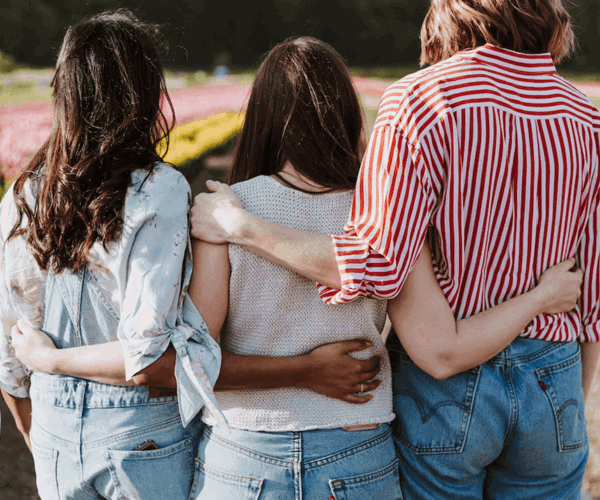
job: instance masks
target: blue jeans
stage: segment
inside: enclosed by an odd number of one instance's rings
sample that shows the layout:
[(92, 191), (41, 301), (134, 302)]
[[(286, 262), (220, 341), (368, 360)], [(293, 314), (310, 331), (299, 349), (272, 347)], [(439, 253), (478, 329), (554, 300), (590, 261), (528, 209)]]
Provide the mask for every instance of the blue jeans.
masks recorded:
[[(65, 376), (54, 376), (34, 373), (31, 380), (31, 391), (33, 423), (30, 432), (39, 494), (43, 500), (87, 500), (106, 499), (151, 500), (155, 499), (188, 500), (193, 477), (193, 463), (202, 424), (198, 417), (184, 429), (181, 423), (176, 397), (150, 398), (146, 387), (121, 387), (105, 385)], [(134, 451), (136, 447), (147, 440), (152, 440), (159, 446), (157, 450)]]
[(229, 433), (220, 427), (206, 427), (200, 442), (198, 457), (196, 461), (196, 472), (191, 499), (203, 500), (401, 500), (398, 470), (389, 424), (383, 424), (376, 429), (357, 431), (337, 429), (274, 433), (233, 430)]
[(412, 363), (392, 332), (388, 342), (393, 372), (395, 421), (394, 438), (399, 457), (405, 500), (470, 499), (509, 500), (576, 500), (580, 498), (584, 471), (588, 455), (588, 443), (584, 410), (580, 349), (576, 342), (566, 343), (517, 338), (501, 353), (483, 365), (443, 381), (432, 378)]

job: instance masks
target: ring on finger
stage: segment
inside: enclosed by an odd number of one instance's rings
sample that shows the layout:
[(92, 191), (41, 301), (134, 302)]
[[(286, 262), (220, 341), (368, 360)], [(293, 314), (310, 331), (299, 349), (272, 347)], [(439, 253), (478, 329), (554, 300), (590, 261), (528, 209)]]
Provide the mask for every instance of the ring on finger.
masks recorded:
[(362, 396), (364, 391), (364, 385), (362, 382), (360, 385), (360, 390), (358, 394), (360, 396)]

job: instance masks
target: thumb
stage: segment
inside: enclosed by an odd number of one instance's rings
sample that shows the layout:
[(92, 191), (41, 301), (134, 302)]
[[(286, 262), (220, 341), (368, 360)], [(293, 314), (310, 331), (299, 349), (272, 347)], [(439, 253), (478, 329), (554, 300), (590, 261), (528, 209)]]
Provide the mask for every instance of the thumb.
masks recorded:
[(209, 190), (210, 191), (214, 193), (224, 193), (228, 192), (230, 188), (227, 184), (214, 180), (206, 180), (206, 185)]
[(25, 321), (21, 319), (20, 318), (17, 322), (17, 328), (21, 331), (19, 332), (25, 335), (32, 333), (35, 330), (30, 324)]
[(356, 339), (358, 340), (353, 340), (344, 342), (345, 346), (344, 347), (344, 352), (348, 353), (353, 352), (361, 351), (371, 347), (372, 343), (369, 341), (361, 339)]
[(552, 268), (560, 272), (566, 272), (573, 268), (575, 265), (575, 259), (573, 258), (569, 258), (565, 260), (564, 260), (559, 263), (555, 264)]

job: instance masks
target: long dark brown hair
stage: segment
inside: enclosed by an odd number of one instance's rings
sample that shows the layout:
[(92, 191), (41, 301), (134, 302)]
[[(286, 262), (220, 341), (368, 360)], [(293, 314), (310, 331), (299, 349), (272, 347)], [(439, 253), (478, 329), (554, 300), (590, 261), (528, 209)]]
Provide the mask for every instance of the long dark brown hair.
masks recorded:
[[(155, 162), (162, 159), (155, 150), (158, 142), (169, 133), (172, 127), (161, 110), (161, 99), (174, 111), (167, 93), (158, 51), (164, 43), (157, 26), (141, 22), (129, 11), (121, 9), (97, 15), (69, 28), (64, 38), (58, 57), (53, 81), (54, 126), (49, 138), (15, 182), (14, 192), (18, 213), (18, 220), (10, 235), (27, 234), (29, 249), (40, 267), (59, 273), (66, 269), (78, 270), (87, 264), (87, 256), (93, 244), (98, 241), (105, 245), (120, 238), (123, 223), (123, 212), (126, 192), (131, 183), (131, 172), (137, 169), (152, 170)], [(22, 192), (28, 180), (37, 188), (35, 206), (29, 207)], [(22, 226), (23, 216), (27, 223)]]
[(279, 174), (287, 160), (300, 174), (329, 190), (354, 189), (360, 167), (363, 123), (360, 102), (344, 60), (331, 46), (310, 36), (285, 40), (273, 48), (266, 56), (259, 68), (252, 87), (243, 128), (236, 150), (233, 166), (228, 179), (229, 184), (244, 181), (260, 175), (274, 175), (290, 186)]
[(524, 53), (550, 53), (557, 64), (574, 50), (575, 40), (570, 17), (562, 0), (431, 0), (431, 6), (421, 29), (421, 64), (434, 64), (449, 57), (462, 50), (474, 48), (489, 43), (499, 47)]

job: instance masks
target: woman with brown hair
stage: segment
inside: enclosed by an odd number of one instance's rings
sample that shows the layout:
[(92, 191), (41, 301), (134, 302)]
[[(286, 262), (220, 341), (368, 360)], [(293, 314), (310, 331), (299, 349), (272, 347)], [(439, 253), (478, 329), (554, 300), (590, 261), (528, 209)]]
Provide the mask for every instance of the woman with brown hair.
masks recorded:
[[(193, 476), (193, 459), (202, 422), (196, 415), (204, 404), (215, 405), (211, 387), (219, 371), (220, 348), (207, 334), (205, 324), (185, 294), (191, 271), (188, 232), (189, 186), (182, 175), (163, 163), (155, 148), (171, 128), (161, 110), (161, 101), (170, 106), (158, 51), (162, 39), (156, 26), (143, 23), (125, 9), (100, 14), (68, 28), (59, 53), (53, 80), (54, 126), (49, 138), (2, 200), (0, 226), (0, 296), (2, 327), (0, 335), (0, 381), (3, 393), (33, 453), (39, 493), (43, 499), (152, 498), (187, 499)], [(10, 328), (18, 319), (43, 330), (60, 350), (83, 345), (96, 347), (110, 341), (120, 341), (127, 378), (143, 372), (172, 344), (176, 347), (179, 400), (176, 391), (163, 392), (145, 387), (108, 385), (111, 376), (103, 371), (94, 382), (64, 375), (32, 374), (14, 357)]]
[[(228, 431), (207, 411), (202, 415), (207, 426), (200, 441), (193, 497), (199, 500), (302, 498), (306, 500), (383, 498), (387, 500), (402, 499), (390, 429), (392, 386), (389, 360), (381, 338), (387, 302), (363, 298), (337, 307), (325, 306), (316, 294), (314, 283), (237, 245), (215, 245), (198, 241), (194, 243), (195, 261), (190, 293), (207, 323), (210, 332), (227, 352), (267, 356), (298, 356), (326, 343), (361, 337), (373, 343), (371, 348), (354, 356), (362, 358), (374, 355), (382, 357), (378, 382), (355, 385), (357, 395), (371, 389), (372, 398), (364, 405), (354, 405), (300, 388), (247, 391), (217, 392), (218, 402), (232, 429)], [(245, 122), (229, 180), (245, 209), (270, 225), (282, 224), (295, 230), (324, 234), (340, 232), (347, 218), (362, 155), (362, 116), (359, 101), (345, 64), (333, 48), (317, 40), (305, 37), (282, 42), (270, 51), (259, 68), (251, 92)], [(483, 314), (457, 324), (435, 277), (429, 253), (424, 251), (411, 276), (418, 299), (429, 307), (429, 313), (418, 316), (401, 312), (408, 327), (403, 342), (417, 356), (421, 365), (441, 379), (477, 365), (498, 353), (540, 312), (561, 312), (572, 308), (579, 294), (581, 272), (569, 272), (575, 261), (569, 260), (548, 271), (535, 289)], [(397, 318), (397, 304), (390, 306), (390, 316)], [(288, 250), (299, 253), (310, 251), (300, 246)], [(228, 377), (227, 370), (222, 370), (220, 377)], [(485, 347), (472, 348), (474, 341)]]
[[(250, 498), (268, 499), (301, 497), (309, 500), (327, 498), (401, 498), (396, 461), (390, 433), (392, 390), (389, 361), (380, 335), (386, 312), (386, 302), (366, 299), (337, 308), (325, 307), (314, 293), (314, 283), (235, 246), (218, 246), (197, 242), (194, 247), (195, 265), (189, 293), (200, 310), (213, 337), (220, 338), (222, 346), (239, 359), (259, 361), (252, 372), (224, 362), (218, 382), (231, 391), (216, 394), (231, 429), (230, 433), (211, 410), (204, 413), (207, 428), (200, 443), (192, 497), (201, 499)], [(362, 118), (359, 101), (346, 67), (339, 55), (328, 45), (306, 36), (279, 44), (267, 55), (255, 79), (230, 181), (247, 209), (274, 222), (322, 233), (341, 231), (350, 206), (361, 157)], [(419, 317), (410, 316), (412, 331), (403, 340), (426, 369), (441, 379), (476, 365), (500, 352), (537, 314), (571, 310), (579, 293), (582, 272), (571, 273), (572, 259), (549, 270), (534, 289), (478, 317), (456, 323), (434, 275), (430, 257), (424, 254), (415, 267), (414, 284), (431, 311)], [(303, 384), (284, 383), (288, 372), (284, 363), (268, 372), (271, 360), (286, 360), (290, 366), (308, 354), (357, 337), (367, 339), (370, 349), (346, 358), (348, 366), (374, 355), (381, 357), (380, 380), (374, 380), (377, 369), (365, 368), (363, 382), (347, 381), (352, 393), (336, 399), (325, 397), (326, 378), (309, 389)], [(152, 365), (155, 375), (165, 381), (172, 369), (161, 357)], [(248, 390), (256, 381), (262, 363), (263, 368), (260, 390)], [(37, 356), (52, 358), (58, 351), (38, 350)], [(71, 368), (81, 358), (71, 349)], [(484, 347), (471, 349), (476, 340)]]
[[(216, 183), (214, 195), (199, 195), (193, 210), (193, 235), (214, 243), (234, 242), (326, 286), (318, 287), (324, 301), (336, 305), (369, 296), (391, 299), (392, 319), (401, 343), (390, 346), (394, 379), (395, 435), (406, 499), (414, 500), (449, 498), (579, 499), (588, 450), (583, 397), (589, 391), (600, 346), (600, 246), (597, 239), (600, 220), (600, 115), (593, 103), (557, 74), (554, 64), (570, 53), (575, 43), (569, 17), (562, 0), (433, 0), (422, 30), (422, 61), (434, 65), (397, 81), (385, 93), (364, 159), (345, 235), (317, 235), (277, 226), (241, 209), (233, 192)], [(413, 279), (421, 256), (433, 259), (436, 278), (457, 319), (468, 321), (509, 303), (510, 299), (532, 288), (545, 268), (570, 257), (585, 271), (582, 296), (575, 309), (552, 315), (539, 315), (521, 327), (521, 335), (490, 360), (442, 383), (423, 370), (423, 354), (406, 340), (415, 335), (415, 320), (435, 320), (431, 300), (420, 292), (419, 281)], [(490, 338), (470, 338), (473, 350), (488, 349)]]

